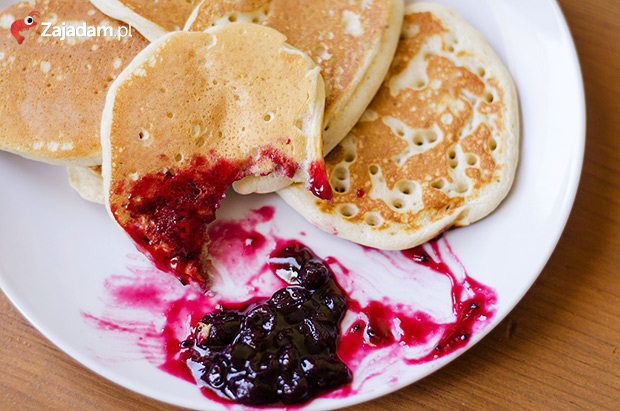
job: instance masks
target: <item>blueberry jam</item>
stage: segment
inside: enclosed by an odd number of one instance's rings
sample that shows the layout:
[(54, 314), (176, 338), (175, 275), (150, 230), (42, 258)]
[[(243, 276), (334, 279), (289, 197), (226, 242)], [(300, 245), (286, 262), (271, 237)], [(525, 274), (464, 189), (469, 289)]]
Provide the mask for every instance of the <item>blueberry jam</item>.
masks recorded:
[(319, 259), (302, 243), (281, 238), (276, 209), (270, 205), (248, 212), (239, 219), (220, 218), (208, 225), (209, 253), (218, 272), (210, 290), (206, 293), (195, 287), (182, 287), (176, 280), (136, 257), (127, 267), (129, 273), (111, 276), (106, 280), (103, 311), (96, 314), (82, 313), (85, 320), (104, 333), (124, 334), (128, 344), (121, 353), (111, 350), (100, 355), (113, 361), (144, 358), (161, 370), (198, 386), (204, 397), (236, 409), (232, 402), (243, 402), (242, 409), (268, 403), (298, 404), (318, 396), (335, 399), (369, 394), (410, 379), (415, 365), (433, 362), (469, 345), (476, 336), (492, 324), (497, 298), (495, 291), (470, 277), (444, 237), (433, 240), (421, 247), (399, 252), (353, 247), (351, 252)]
[(205, 315), (195, 326), (191, 335), (182, 345), (184, 349), (183, 355), (199, 383), (217, 392), (225, 398), (247, 405), (263, 405), (275, 403), (293, 404), (305, 402), (318, 395), (337, 388), (350, 382), (352, 375), (349, 369), (338, 357), (336, 353), (340, 324), (346, 309), (345, 298), (330, 269), (307, 248), (299, 243), (291, 242), (271, 254), (270, 263), (272, 270), (280, 275), (284, 273), (299, 284), (283, 288), (275, 292), (269, 300), (262, 302), (253, 302), (243, 309), (221, 309)]

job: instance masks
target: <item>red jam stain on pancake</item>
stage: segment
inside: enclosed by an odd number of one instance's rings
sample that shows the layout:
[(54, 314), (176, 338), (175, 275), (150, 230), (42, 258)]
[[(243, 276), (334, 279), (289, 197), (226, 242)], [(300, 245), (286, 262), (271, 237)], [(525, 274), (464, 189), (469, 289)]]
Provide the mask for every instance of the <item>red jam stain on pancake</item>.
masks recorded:
[[(220, 158), (210, 162), (205, 157), (195, 156), (187, 167), (146, 175), (131, 184), (127, 201), (124, 206), (129, 218), (121, 225), (133, 240), (140, 251), (149, 257), (160, 270), (176, 275), (183, 284), (188, 284), (192, 279), (205, 286), (209, 281), (210, 259), (204, 249), (208, 241), (207, 226), (215, 220), (217, 208), (225, 196), (225, 191), (234, 182), (251, 174), (253, 160), (243, 161), (232, 161)], [(316, 161), (311, 164), (307, 186), (310, 191), (321, 199), (330, 200), (332, 194), (323, 163)], [(275, 172), (282, 176), (293, 177), (299, 165), (281, 154), (277, 149), (261, 148), (260, 152), (262, 157), (269, 158), (275, 166)], [(112, 212), (117, 215), (116, 209)]]
[[(235, 296), (214, 291), (205, 294), (193, 287), (184, 287), (156, 270), (130, 268), (132, 277), (110, 277), (105, 287), (110, 298), (106, 303), (108, 311), (99, 316), (83, 313), (84, 318), (105, 333), (121, 334), (130, 338), (148, 360), (162, 370), (192, 383), (196, 381), (188, 355), (196, 334), (194, 328), (205, 315), (223, 310), (234, 310), (245, 314), (288, 286), (275, 272), (300, 270), (300, 261), (307, 257), (327, 267), (339, 283), (348, 285), (339, 289), (355, 295), (356, 273), (347, 269), (334, 256), (320, 260), (302, 243), (283, 240), (274, 233), (274, 225), (269, 233), (257, 230), (257, 225), (273, 223), (274, 207), (264, 207), (239, 220), (218, 220), (209, 226), (211, 254), (221, 270), (231, 275), (234, 290), (249, 290), (250, 295), (241, 293)], [(353, 373), (353, 382), (320, 397), (341, 398), (360, 392), (366, 383), (379, 377), (386, 370), (368, 371), (368, 358), (376, 356), (384, 362), (399, 361), (403, 366), (427, 363), (448, 355), (466, 346), (473, 336), (487, 326), (495, 311), (496, 296), (494, 291), (469, 277), (443, 237), (423, 246), (401, 252), (389, 252), (365, 249), (382, 260), (382, 264), (413, 272), (433, 273), (449, 279), (453, 321), (436, 321), (431, 313), (416, 311), (405, 305), (391, 302), (388, 298), (369, 300), (362, 304), (346, 296), (347, 310), (343, 323), (349, 324), (340, 332), (336, 354)], [(226, 404), (230, 402), (202, 383), (201, 390), (207, 398)], [(150, 313), (151, 321), (127, 319), (131, 311)], [(451, 263), (445, 261), (446, 252)], [(412, 357), (411, 349), (418, 353)]]
[(309, 177), (308, 182), (310, 191), (317, 197), (321, 199), (330, 201), (332, 198), (332, 189), (327, 177), (327, 173), (323, 162), (314, 161), (310, 167)]
[(160, 270), (176, 274), (183, 284), (187, 284), (191, 278), (206, 283), (203, 250), (205, 245), (207, 225), (215, 220), (215, 214), (227, 188), (244, 175), (240, 164), (221, 159), (208, 164), (205, 158), (194, 157), (191, 167), (146, 175), (135, 182), (131, 188), (125, 208), (129, 214), (130, 220), (124, 224), (124, 228), (142, 252), (148, 256)]

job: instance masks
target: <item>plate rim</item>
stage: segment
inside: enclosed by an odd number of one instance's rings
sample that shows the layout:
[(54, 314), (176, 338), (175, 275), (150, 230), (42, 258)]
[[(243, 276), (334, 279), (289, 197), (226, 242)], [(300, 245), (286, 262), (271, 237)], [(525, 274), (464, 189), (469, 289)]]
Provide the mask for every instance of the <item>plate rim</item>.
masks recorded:
[[(400, 380), (395, 384), (371, 392), (338, 399), (336, 407), (313, 407), (314, 400), (302, 407), (307, 410), (326, 410), (357, 405), (390, 394), (419, 381), (442, 368), (467, 352), (490, 333), (507, 315), (515, 309), (537, 280), (555, 251), (569, 220), (579, 188), (584, 162), (587, 131), (585, 88), (579, 57), (573, 36), (563, 11), (557, 0), (549, 0), (558, 19), (561, 34), (570, 41), (565, 44), (567, 55), (573, 62), (572, 68), (579, 82), (573, 85), (578, 98), (575, 102), (578, 106), (580, 116), (571, 120), (576, 123), (575, 135), (579, 136), (571, 151), (571, 158), (578, 162), (569, 170), (567, 187), (563, 192), (561, 223), (557, 225), (552, 236), (553, 240), (546, 258), (539, 261), (537, 272), (519, 294), (514, 302), (503, 314), (494, 316), (494, 324), (477, 333), (467, 346), (439, 360), (419, 377), (411, 381)], [(4, 270), (0, 266), (0, 288), (11, 303), (28, 322), (49, 341), (64, 353), (91, 371), (111, 382), (131, 391), (152, 399), (175, 406), (189, 407), (177, 400), (154, 395), (135, 386), (132, 380), (108, 368), (76, 350), (59, 335), (34, 319), (30, 312), (19, 301), (18, 295), (6, 281)], [(206, 401), (205, 408), (212, 402)]]

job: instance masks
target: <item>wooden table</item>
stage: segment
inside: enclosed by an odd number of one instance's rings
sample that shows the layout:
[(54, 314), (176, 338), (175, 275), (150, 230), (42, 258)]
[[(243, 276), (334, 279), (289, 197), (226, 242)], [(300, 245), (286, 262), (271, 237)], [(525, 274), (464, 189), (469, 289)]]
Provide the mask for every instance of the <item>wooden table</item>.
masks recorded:
[[(451, 364), (416, 384), (378, 400), (351, 408), (356, 411), (385, 410), (408, 410), (425, 407), (444, 410), (461, 409), (620, 409), (620, 0), (560, 0), (577, 45), (585, 81), (588, 119), (586, 156), (581, 183), (573, 211), (558, 246), (537, 282), (511, 314), (486, 338)], [(37, 332), (11, 305), (4, 296), (0, 294), (0, 401), (0, 410), (46, 409), (61, 410), (171, 410), (177, 409), (131, 392), (94, 374), (60, 351)]]

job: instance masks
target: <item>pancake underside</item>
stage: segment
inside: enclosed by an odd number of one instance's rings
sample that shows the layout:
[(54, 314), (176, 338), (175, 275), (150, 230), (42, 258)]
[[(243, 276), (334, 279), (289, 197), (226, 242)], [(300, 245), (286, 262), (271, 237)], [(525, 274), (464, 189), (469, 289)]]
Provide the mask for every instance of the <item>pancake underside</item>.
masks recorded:
[(382, 249), (406, 249), (427, 241), (451, 226), (464, 226), (482, 218), (494, 210), (507, 194), (513, 181), (518, 157), (519, 125), (517, 96), (511, 77), (499, 58), (481, 35), (452, 10), (435, 4), (415, 3), (406, 9), (400, 44), (388, 75), (379, 92), (354, 129), (326, 159), (326, 166), (335, 195), (330, 203), (311, 198), (294, 186), (281, 190), (280, 195), (311, 222), (323, 230), (358, 243)]

